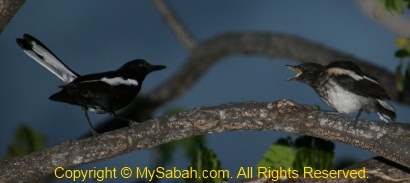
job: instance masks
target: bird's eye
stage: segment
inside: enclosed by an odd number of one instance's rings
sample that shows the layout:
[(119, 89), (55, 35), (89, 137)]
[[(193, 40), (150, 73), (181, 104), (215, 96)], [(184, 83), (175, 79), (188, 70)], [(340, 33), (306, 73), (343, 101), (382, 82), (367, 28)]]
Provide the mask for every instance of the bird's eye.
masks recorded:
[(307, 69), (308, 69), (306, 65), (303, 65), (302, 70), (303, 71), (307, 71)]

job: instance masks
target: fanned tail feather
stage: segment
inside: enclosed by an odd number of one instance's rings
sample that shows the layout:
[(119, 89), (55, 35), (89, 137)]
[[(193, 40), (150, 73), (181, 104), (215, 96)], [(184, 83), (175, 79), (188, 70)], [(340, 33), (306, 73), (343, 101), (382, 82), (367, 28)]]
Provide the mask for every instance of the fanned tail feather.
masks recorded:
[(70, 69), (62, 62), (43, 44), (34, 37), (27, 34), (24, 34), (23, 38), (17, 38), (16, 40), (18, 44), (23, 50), (25, 53), (36, 61), (55, 75), (60, 79), (66, 83), (70, 82), (79, 76), (79, 75)]
[(386, 101), (378, 99), (377, 101), (378, 101), (376, 105), (377, 109), (377, 113), (379, 114), (381, 120), (385, 121), (387, 124), (390, 121), (394, 121), (396, 118), (396, 113), (394, 108), (389, 104)]

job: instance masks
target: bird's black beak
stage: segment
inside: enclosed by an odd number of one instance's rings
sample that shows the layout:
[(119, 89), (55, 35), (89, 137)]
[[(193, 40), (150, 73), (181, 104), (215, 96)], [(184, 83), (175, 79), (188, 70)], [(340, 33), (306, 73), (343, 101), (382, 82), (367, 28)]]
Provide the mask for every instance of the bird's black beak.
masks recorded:
[(286, 65), (286, 66), (297, 73), (294, 77), (289, 78), (285, 81), (289, 81), (297, 79), (302, 73), (302, 71), (296, 66)]
[(151, 71), (156, 71), (161, 70), (166, 68), (166, 66), (160, 65), (151, 65), (150, 70)]

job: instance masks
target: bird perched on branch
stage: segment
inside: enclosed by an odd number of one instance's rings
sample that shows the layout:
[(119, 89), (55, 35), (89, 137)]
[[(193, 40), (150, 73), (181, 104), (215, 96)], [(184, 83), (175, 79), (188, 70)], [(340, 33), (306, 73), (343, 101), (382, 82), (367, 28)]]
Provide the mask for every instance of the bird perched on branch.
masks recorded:
[(93, 127), (88, 115), (88, 111), (102, 114), (107, 113), (113, 116), (124, 120), (125, 119), (116, 115), (116, 111), (128, 105), (137, 95), (140, 91), (143, 80), (150, 72), (164, 69), (167, 67), (160, 65), (152, 65), (142, 59), (136, 59), (125, 64), (117, 70), (81, 76), (69, 68), (43, 44), (38, 40), (32, 36), (26, 34), (21, 38), (16, 39), (18, 44), (26, 54), (36, 61), (55, 75), (66, 84), (61, 86), (61, 91), (50, 96), (50, 100), (81, 106), (89, 124), (93, 135), (96, 136), (97, 134)]
[(297, 73), (296, 76), (290, 78), (286, 81), (295, 80), (305, 83), (312, 87), (323, 101), (335, 109), (338, 113), (357, 113), (357, 114), (354, 120), (355, 123), (362, 112), (377, 112), (382, 120), (387, 123), (390, 121), (394, 121), (396, 117), (395, 109), (386, 101), (390, 99), (386, 92), (377, 79), (361, 71), (361, 69), (354, 63), (350, 61), (337, 61), (325, 66), (314, 63), (305, 63), (294, 66), (287, 65), (287, 67), (291, 69)]

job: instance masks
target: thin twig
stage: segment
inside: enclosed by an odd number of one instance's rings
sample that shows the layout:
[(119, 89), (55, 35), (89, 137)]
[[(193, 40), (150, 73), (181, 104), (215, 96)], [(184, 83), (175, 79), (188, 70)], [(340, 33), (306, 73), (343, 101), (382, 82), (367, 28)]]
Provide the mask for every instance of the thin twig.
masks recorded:
[(165, 1), (163, 0), (152, 0), (153, 3), (158, 11), (161, 15), (165, 22), (168, 24), (182, 44), (189, 50), (191, 50), (195, 47), (197, 43), (195, 39), (192, 36), (187, 29), (172, 11)]

